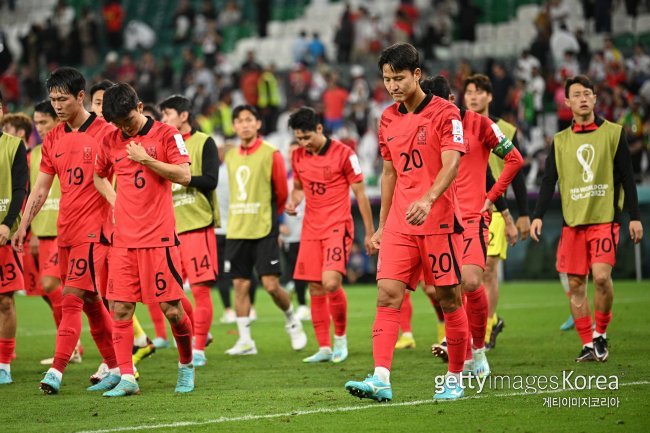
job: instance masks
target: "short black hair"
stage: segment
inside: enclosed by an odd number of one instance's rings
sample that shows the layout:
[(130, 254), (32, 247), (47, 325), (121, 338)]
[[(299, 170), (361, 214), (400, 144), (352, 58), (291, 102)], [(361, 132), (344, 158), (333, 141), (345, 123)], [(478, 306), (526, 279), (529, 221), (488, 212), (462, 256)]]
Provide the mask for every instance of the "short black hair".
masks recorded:
[(152, 104), (145, 104), (143, 107), (143, 112), (146, 111), (150, 112), (154, 120), (161, 121), (162, 117), (162, 116), (159, 110)]
[(466, 78), (464, 82), (464, 87), (463, 89), (465, 92), (470, 84), (474, 84), (478, 90), (482, 90), (491, 95), (493, 94), (493, 90), (491, 81), (486, 75), (482, 74), (474, 74)]
[(74, 68), (70, 67), (61, 67), (54, 70), (46, 82), (46, 87), (48, 91), (58, 90), (64, 93), (72, 95), (76, 97), (81, 91), (85, 91), (86, 81), (81, 72)]
[(302, 107), (290, 115), (288, 122), (289, 127), (294, 130), (303, 131), (316, 131), (318, 125), (322, 123), (318, 115), (312, 108), (308, 107)]
[(591, 89), (595, 94), (595, 88), (593, 82), (585, 75), (578, 75), (567, 79), (565, 83), (565, 97), (568, 98), (569, 94), (570, 87), (574, 84), (580, 84), (586, 88)]
[(115, 84), (111, 81), (106, 79), (99, 82), (93, 85), (90, 89), (90, 96), (91, 100), (96, 92), (99, 91), (104, 91)]
[(133, 87), (126, 83), (122, 82), (118, 82), (106, 90), (104, 95), (102, 107), (102, 112), (106, 121), (111, 122), (122, 120), (126, 118), (132, 110), (137, 109), (139, 99), (137, 94)]
[(257, 109), (253, 106), (249, 104), (243, 104), (245, 105), (240, 105), (234, 108), (232, 115), (233, 120), (237, 118), (242, 111), (248, 111), (252, 113), (254, 117), (258, 120), (262, 120), (260, 115)]
[(432, 78), (428, 78), (424, 80), (419, 84), (422, 90), (426, 92), (447, 100), (452, 93), (450, 85), (448, 81), (444, 76), (439, 75)]
[(159, 104), (160, 110), (163, 111), (166, 109), (172, 109), (176, 111), (179, 115), (184, 112), (188, 112), (188, 122), (191, 121), (192, 113), (192, 106), (191, 101), (187, 98), (183, 96), (177, 94), (168, 97)]
[(378, 63), (379, 71), (383, 73), (383, 66), (388, 65), (395, 71), (403, 71), (407, 70), (413, 72), (418, 68), (420, 68), (420, 60), (418, 51), (413, 45), (406, 43), (397, 43), (384, 49), (381, 54)]
[(56, 120), (57, 118), (56, 112), (53, 107), (51, 102), (48, 100), (44, 100), (42, 101), (37, 103), (34, 107), (34, 112), (37, 112), (42, 113), (48, 115), (54, 119)]

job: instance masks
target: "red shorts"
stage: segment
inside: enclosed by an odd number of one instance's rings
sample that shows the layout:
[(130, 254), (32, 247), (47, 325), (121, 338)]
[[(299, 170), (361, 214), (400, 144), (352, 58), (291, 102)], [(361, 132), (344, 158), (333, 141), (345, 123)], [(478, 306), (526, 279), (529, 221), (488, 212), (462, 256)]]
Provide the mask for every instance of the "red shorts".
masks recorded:
[(423, 275), (425, 284), (436, 286), (448, 286), (460, 284), (461, 278), (461, 263), (458, 259), (462, 250), (463, 239), (462, 234), (456, 233), (422, 236), (424, 235), (410, 235), (384, 230), (381, 242), (377, 267), (377, 280), (384, 279), (391, 279), (404, 282), (410, 290), (415, 290)]
[[(35, 256), (30, 253), (29, 248), (25, 248), (26, 252), (22, 255), (24, 276), (24, 288), (28, 296), (45, 296), (46, 294), (43, 289), (40, 278), (39, 266), (39, 262)], [(57, 279), (58, 277), (58, 266), (57, 268)]]
[(181, 264), (183, 280), (187, 279), (191, 285), (196, 284), (216, 281), (218, 273), (218, 268), (216, 238), (213, 227), (205, 228), (179, 234)]
[(69, 247), (58, 247), (58, 256), (61, 282), (64, 287), (70, 287), (101, 294), (101, 289), (107, 277), (106, 257), (110, 247), (99, 243), (85, 243)]
[(8, 293), (25, 289), (23, 270), (23, 254), (15, 252), (10, 244), (5, 244), (4, 246), (0, 246), (0, 293)]
[(463, 252), (462, 261), (463, 265), (475, 265), (481, 267), (484, 271), (486, 262), (487, 247), (489, 239), (489, 222), (482, 217), (480, 219), (470, 220), (463, 220), (464, 231), (463, 232)]
[(113, 247), (111, 251), (107, 295), (107, 299), (124, 302), (141, 302), (147, 304), (166, 302), (179, 300), (184, 296), (183, 287), (183, 281), (179, 272), (181, 268), (181, 261), (179, 247), (173, 246), (171, 247), (141, 248), (123, 248)]
[(348, 230), (340, 230), (341, 235), (319, 240), (301, 240), (294, 274), (293, 277), (298, 280), (313, 281), (318, 282), (322, 281), (322, 275), (324, 271), (335, 271), (346, 276), (346, 270), (353, 239)]
[(558, 272), (579, 275), (588, 275), (590, 269), (594, 263), (607, 263), (614, 267), (616, 260), (616, 251), (619, 238), (619, 224), (615, 223), (586, 225), (574, 227), (563, 227), (557, 253), (556, 268)]
[(41, 277), (49, 276), (60, 279), (59, 257), (57, 240), (56, 237), (39, 238), (39, 259), (38, 261)]

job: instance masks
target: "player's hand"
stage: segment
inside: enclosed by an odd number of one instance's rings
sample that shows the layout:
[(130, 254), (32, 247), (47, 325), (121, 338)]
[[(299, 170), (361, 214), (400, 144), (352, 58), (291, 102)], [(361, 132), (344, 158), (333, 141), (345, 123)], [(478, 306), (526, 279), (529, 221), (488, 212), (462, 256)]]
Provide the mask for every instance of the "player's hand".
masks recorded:
[(297, 215), (297, 207), (292, 201), (288, 201), (285, 207), (285, 211), (288, 215), (295, 216)]
[(6, 245), (9, 240), (9, 237), (10, 229), (7, 225), (3, 224), (0, 224), (0, 246), (2, 246)]
[(537, 242), (539, 242), (539, 236), (540, 236), (542, 232), (542, 228), (543, 224), (541, 219), (537, 218), (532, 221), (532, 222), (530, 226), (530, 235), (533, 240)]
[(414, 202), (407, 208), (406, 215), (406, 219), (409, 224), (417, 226), (422, 225), (425, 221), (430, 211), (434, 201), (430, 199), (426, 194), (425, 196)]
[(643, 229), (642, 225), (640, 221), (630, 221), (629, 226), (630, 237), (632, 241), (636, 244), (640, 242), (643, 237)]
[(510, 246), (514, 246), (517, 243), (519, 234), (518, 230), (514, 223), (513, 224), (512, 219), (508, 219), (506, 222), (505, 231), (507, 241)]
[(21, 226), (19, 226), (18, 230), (15, 232), (12, 238), (12, 247), (13, 247), (15, 251), (22, 253), (23, 251), (23, 244), (26, 237), (26, 229)]
[(375, 248), (373, 241), (373, 237), (375, 236), (368, 233), (367, 232), (364, 239), (364, 243), (367, 255), (372, 255), (376, 253), (377, 252), (377, 248)]
[(133, 141), (132, 141), (126, 145), (126, 151), (129, 158), (130, 159), (141, 164), (146, 161), (151, 159), (142, 145)]
[(521, 241), (526, 240), (529, 234), (531, 225), (530, 218), (527, 216), (519, 216), (517, 219), (515, 224), (521, 236)]
[(491, 214), (493, 204), (491, 200), (488, 198), (486, 198), (483, 208), (480, 211), (481, 214), (488, 212)]
[(30, 249), (30, 253), (34, 256), (38, 256), (39, 252), (38, 248), (39, 246), (39, 240), (37, 236), (36, 236), (32, 233), (29, 244)]
[(379, 228), (371, 237), (371, 241), (372, 245), (376, 251), (380, 249), (380, 245), (382, 237), (383, 232), (383, 228)]

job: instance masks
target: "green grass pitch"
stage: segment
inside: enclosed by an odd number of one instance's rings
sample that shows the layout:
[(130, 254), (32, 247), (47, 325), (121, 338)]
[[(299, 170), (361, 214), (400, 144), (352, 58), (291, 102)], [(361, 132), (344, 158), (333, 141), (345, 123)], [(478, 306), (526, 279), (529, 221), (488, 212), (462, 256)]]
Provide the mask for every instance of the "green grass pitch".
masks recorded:
[[(44, 396), (37, 388), (45, 368), (38, 361), (52, 355), (55, 335), (50, 310), (40, 298), (17, 297), (18, 321), (17, 358), (12, 365), (13, 384), (0, 387), (1, 432), (158, 431), (208, 432), (215, 431), (257, 432), (264, 431), (301, 432), (414, 432), (427, 431), (500, 432), (638, 432), (650, 430), (650, 367), (648, 346), (650, 291), (647, 283), (615, 282), (614, 318), (609, 330), (610, 358), (607, 363), (575, 364), (574, 359), (581, 347), (575, 331), (563, 333), (558, 328), (568, 315), (567, 301), (558, 282), (535, 283), (519, 282), (502, 285), (499, 312), (507, 324), (494, 350), (487, 354), (494, 374), (511, 376), (561, 376), (564, 369), (578, 375), (617, 375), (619, 390), (570, 390), (533, 394), (517, 389), (486, 389), (480, 394), (470, 389), (462, 401), (435, 403), (433, 376), (445, 373), (446, 366), (430, 355), (430, 346), (435, 340), (435, 316), (423, 293), (415, 293), (413, 327), (417, 349), (396, 352), (392, 372), (394, 400), (386, 405), (351, 397), (342, 387), (348, 379), (360, 380), (372, 371), (371, 328), (375, 310), (376, 288), (372, 286), (348, 286), (350, 358), (343, 364), (304, 365), (300, 360), (317, 349), (310, 322), (305, 324), (310, 343), (300, 354), (291, 350), (283, 319), (263, 290), (258, 293), (257, 308), (259, 318), (252, 330), (259, 352), (258, 356), (230, 357), (222, 353), (237, 340), (235, 325), (213, 325), (214, 343), (207, 349), (208, 365), (197, 371), (196, 391), (189, 395), (174, 395), (177, 356), (174, 349), (162, 350), (139, 364), (141, 395), (120, 399), (106, 399), (86, 391), (89, 376), (101, 361), (84, 324), (83, 341), (86, 351), (82, 364), (67, 367), (60, 395)], [(544, 407), (545, 397), (618, 397), (620, 407)], [(146, 309), (139, 305), (137, 312), (147, 331), (152, 332)], [(215, 292), (215, 323), (222, 312)]]

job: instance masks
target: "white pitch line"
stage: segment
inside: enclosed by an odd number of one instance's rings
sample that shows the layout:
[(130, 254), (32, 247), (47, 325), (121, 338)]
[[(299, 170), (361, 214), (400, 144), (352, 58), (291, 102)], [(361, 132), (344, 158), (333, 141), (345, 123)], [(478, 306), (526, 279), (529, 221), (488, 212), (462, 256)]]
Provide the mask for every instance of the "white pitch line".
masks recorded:
[[(247, 415), (236, 417), (223, 417), (201, 421), (186, 421), (161, 424), (134, 426), (117, 427), (107, 429), (78, 431), (77, 433), (109, 433), (131, 431), (147, 430), (184, 427), (247, 421), (251, 421), (272, 419), (284, 417), (292, 417), (328, 413), (350, 412), (371, 409), (385, 409), (399, 407), (424, 405), (436, 403), (446, 403), (448, 402), (430, 399), (426, 400), (418, 400), (398, 403), (378, 404), (370, 404), (363, 406), (352, 406), (333, 408), (326, 408), (302, 411), (300, 410), (290, 412), (260, 415)], [(490, 398), (494, 397), (498, 398), (520, 396), (531, 396), (556, 393), (561, 392), (570, 392), (576, 390), (569, 390), (559, 389), (555, 390), (542, 391), (534, 393), (526, 392), (518, 392), (491, 394), (475, 395), (463, 398), (462, 400)], [(650, 381), (638, 381), (634, 382), (622, 383), (618, 386), (627, 386), (650, 385)]]

